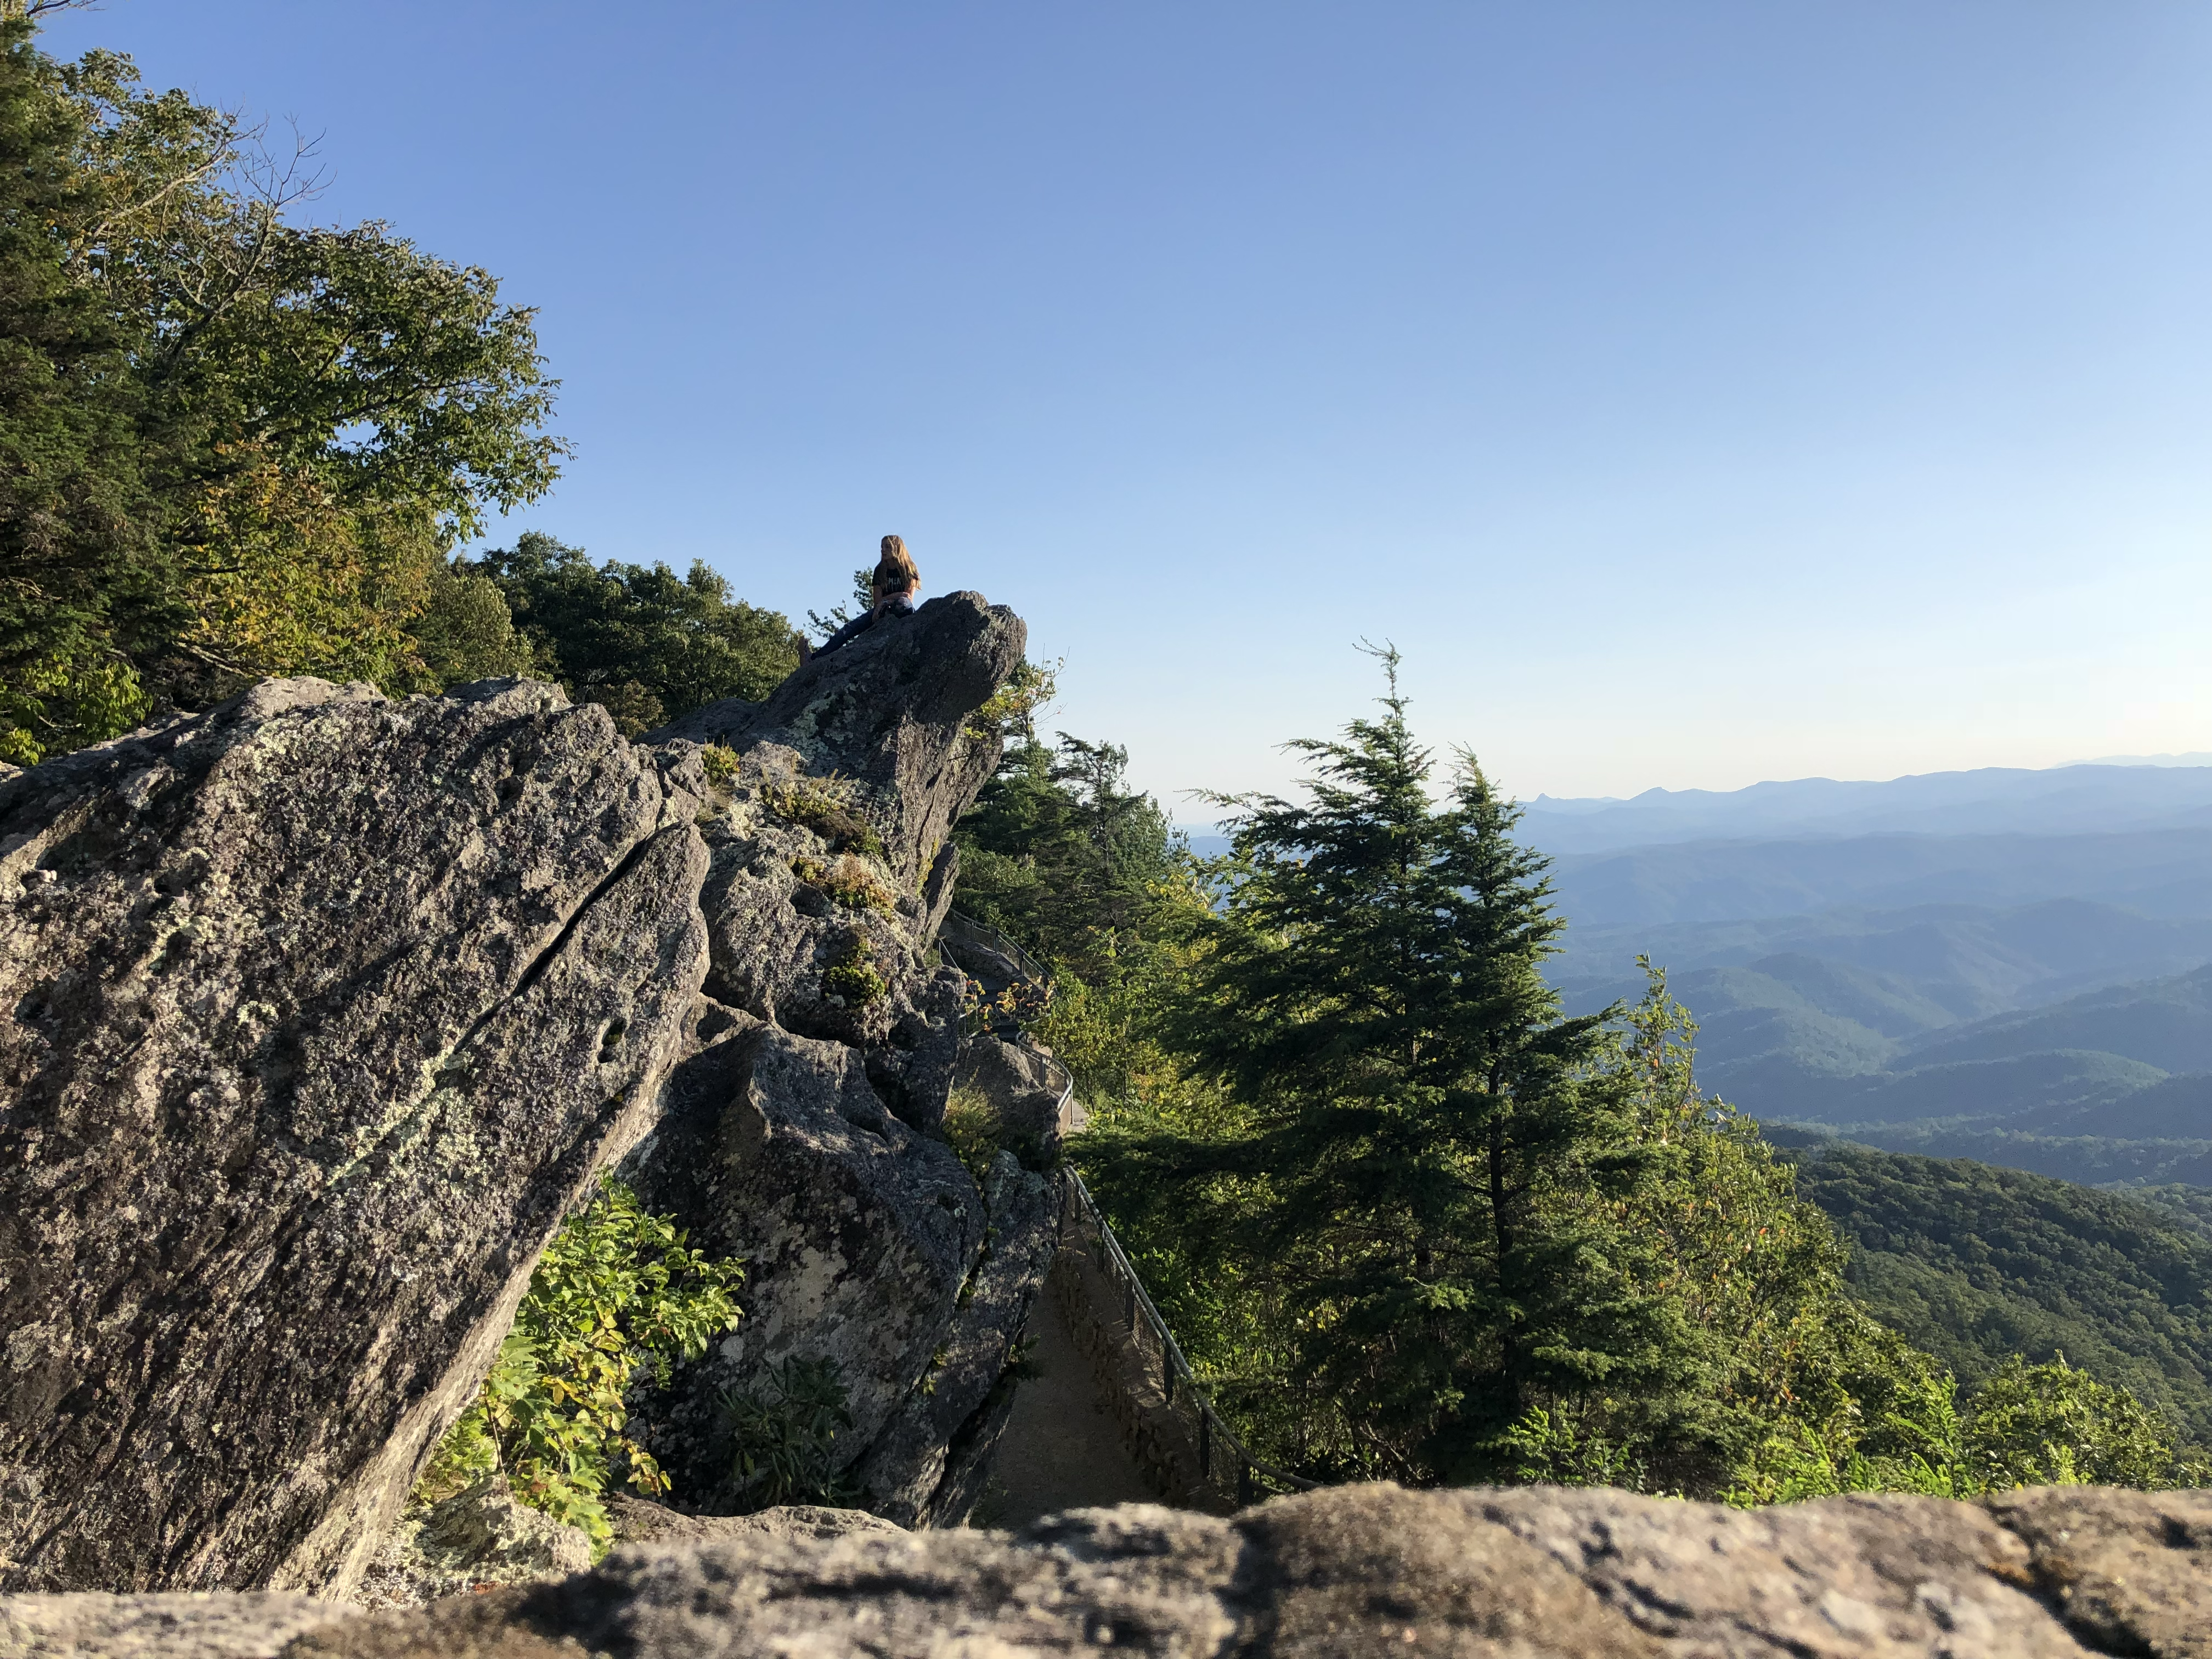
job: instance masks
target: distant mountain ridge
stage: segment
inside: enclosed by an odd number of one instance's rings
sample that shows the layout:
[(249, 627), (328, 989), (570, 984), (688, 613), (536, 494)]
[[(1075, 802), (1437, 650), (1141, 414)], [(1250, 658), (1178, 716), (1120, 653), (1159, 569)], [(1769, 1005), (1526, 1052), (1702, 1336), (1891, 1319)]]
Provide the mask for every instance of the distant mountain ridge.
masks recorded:
[(1914, 775), (1877, 782), (1809, 779), (1763, 782), (1732, 792), (1650, 790), (1627, 799), (1537, 797), (1522, 804), (1522, 837), (1547, 853), (1570, 854), (1697, 841), (1827, 837), (1906, 833), (1933, 836), (2106, 834), (2131, 830), (2212, 826), (2212, 765), (2086, 764), (2045, 770), (1998, 768)]
[[(2212, 766), (2190, 756), (2121, 757), (2041, 771), (1996, 768), (1857, 783), (1806, 778), (1729, 792), (1652, 790), (1627, 801), (1537, 799), (1524, 805), (1521, 839), (1550, 854), (1555, 908), (1570, 922), (1546, 971), (1571, 1014), (1640, 995), (1637, 955), (1649, 955), (1699, 1022), (1698, 1074), (1707, 1085), (1785, 1136), (1841, 1137), (1905, 1152), (1964, 1157), (2092, 1182), (2212, 1182)], [(1194, 851), (1222, 850), (1218, 836), (1193, 835)]]
[(2212, 916), (2212, 820), (2203, 826), (2069, 835), (1889, 833), (1845, 837), (1677, 842), (1582, 854), (1554, 854), (1552, 874), (1559, 908), (1577, 927), (1723, 921), (1816, 914), (1840, 907), (1891, 908), (1945, 903), (2015, 906), (2051, 899), (2081, 899), (2123, 905), (2152, 916)]

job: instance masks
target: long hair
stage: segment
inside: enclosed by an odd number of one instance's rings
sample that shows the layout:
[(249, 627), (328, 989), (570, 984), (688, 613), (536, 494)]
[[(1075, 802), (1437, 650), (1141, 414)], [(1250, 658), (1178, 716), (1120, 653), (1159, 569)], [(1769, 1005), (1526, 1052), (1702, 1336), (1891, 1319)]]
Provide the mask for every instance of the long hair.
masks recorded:
[(886, 535), (882, 538), (879, 559), (872, 578), (872, 592), (878, 605), (889, 597), (902, 592), (910, 592), (920, 586), (918, 568), (898, 535)]

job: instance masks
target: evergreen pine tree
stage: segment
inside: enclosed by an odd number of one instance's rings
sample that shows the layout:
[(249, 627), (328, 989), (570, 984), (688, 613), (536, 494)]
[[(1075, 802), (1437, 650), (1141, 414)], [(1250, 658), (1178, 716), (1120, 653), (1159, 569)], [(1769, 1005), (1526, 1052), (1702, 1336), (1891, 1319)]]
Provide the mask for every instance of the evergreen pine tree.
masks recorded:
[(1562, 923), (1549, 909), (1543, 858), (1510, 838), (1518, 813), (1463, 752), (1441, 805), (1429, 797), (1435, 759), (1411, 735), (1390, 651), (1383, 718), (1353, 721), (1340, 741), (1294, 744), (1316, 764), (1306, 806), (1261, 795), (1216, 798), (1235, 810), (1231, 875), (1176, 1040), (1193, 1064), (1251, 1103), (1248, 1131), (1180, 1152), (1179, 1173), (1194, 1180), (1238, 1175), (1254, 1183), (1238, 1224), (1240, 1251), (1291, 1328), (1296, 1386), (1338, 1426), (1322, 1472), (1433, 1482), (1516, 1473), (1516, 1430), (1557, 1400), (1598, 1392), (1634, 1405), (1649, 1444), (1694, 1431), (1702, 1357), (1619, 1202), (1650, 1167), (1636, 1146), (1627, 1090), (1604, 1063), (1612, 1046), (1603, 1015), (1567, 1019), (1538, 969)]

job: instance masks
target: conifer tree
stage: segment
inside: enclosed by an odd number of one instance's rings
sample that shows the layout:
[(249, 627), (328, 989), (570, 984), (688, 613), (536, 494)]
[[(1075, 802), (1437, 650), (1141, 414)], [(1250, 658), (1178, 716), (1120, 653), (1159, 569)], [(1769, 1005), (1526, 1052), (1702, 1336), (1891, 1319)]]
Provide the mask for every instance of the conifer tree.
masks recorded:
[(1544, 859), (1510, 838), (1518, 813), (1463, 751), (1441, 805), (1428, 792), (1435, 759), (1411, 734), (1391, 650), (1382, 719), (1354, 720), (1340, 740), (1292, 744), (1316, 763), (1307, 805), (1261, 795), (1215, 798), (1234, 810), (1232, 869), (1176, 1041), (1194, 1065), (1251, 1103), (1247, 1133), (1181, 1150), (1176, 1171), (1188, 1180), (1237, 1175), (1253, 1182), (1237, 1244), (1292, 1327), (1296, 1383), (1339, 1425), (1336, 1474), (1450, 1481), (1513, 1473), (1516, 1427), (1552, 1400), (1598, 1390), (1638, 1405), (1658, 1438), (1695, 1432), (1699, 1354), (1618, 1201), (1649, 1167), (1636, 1146), (1626, 1091), (1603, 1066), (1610, 1044), (1603, 1015), (1565, 1019), (1538, 969), (1562, 922), (1548, 908)]

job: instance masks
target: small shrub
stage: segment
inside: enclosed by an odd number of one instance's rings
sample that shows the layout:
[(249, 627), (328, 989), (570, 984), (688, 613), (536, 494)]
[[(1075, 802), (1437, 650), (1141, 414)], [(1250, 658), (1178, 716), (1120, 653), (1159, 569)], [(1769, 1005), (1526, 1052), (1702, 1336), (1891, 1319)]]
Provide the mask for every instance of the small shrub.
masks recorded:
[(826, 998), (847, 1007), (861, 1008), (888, 994), (888, 984), (871, 961), (865, 938), (854, 937), (842, 956), (823, 972), (823, 988)]
[(836, 1472), (833, 1460), (836, 1431), (854, 1426), (840, 1367), (831, 1359), (805, 1360), (792, 1355), (771, 1375), (760, 1394), (724, 1390), (720, 1403), (733, 1443), (732, 1475), (746, 1503), (757, 1510), (798, 1502), (842, 1505), (854, 1496)]
[(851, 782), (832, 776), (825, 778), (796, 778), (787, 783), (771, 783), (764, 787), (761, 797), (769, 808), (788, 820), (813, 830), (830, 843), (834, 852), (854, 851), (881, 860), (887, 860), (887, 851), (877, 833), (851, 810)]
[(963, 730), (970, 740), (983, 741), (1003, 738), (1012, 732), (1032, 735), (1036, 713), (1056, 695), (1056, 678), (1063, 663), (1037, 664), (1024, 660), (1018, 664), (1007, 679), (971, 717)]
[(848, 854), (841, 857), (818, 883), (833, 900), (848, 909), (872, 910), (889, 915), (895, 908), (897, 896), (876, 874), (866, 862)]
[(700, 1357), (712, 1336), (736, 1327), (740, 1313), (732, 1294), (744, 1276), (740, 1260), (712, 1261), (689, 1248), (672, 1218), (648, 1216), (629, 1188), (610, 1180), (585, 1210), (568, 1221), (538, 1263), (500, 1354), (476, 1401), (442, 1441), (410, 1501), (417, 1506), (452, 1495), (485, 1473), (501, 1472), (518, 1500), (586, 1532), (602, 1553), (612, 1537), (602, 1497), (618, 1462), (633, 1488), (653, 1496), (668, 1492), (671, 1484), (650, 1455), (625, 1434), (624, 1393), (641, 1367), (665, 1387), (675, 1358)]
[(740, 757), (732, 749), (720, 744), (708, 744), (702, 750), (702, 768), (709, 783), (717, 787), (730, 787), (737, 781), (741, 768)]
[(1000, 1146), (997, 1115), (987, 1097), (971, 1086), (963, 1085), (952, 1091), (939, 1131), (945, 1141), (981, 1188)]
[(1044, 1375), (1044, 1368), (1036, 1355), (1041, 1339), (1032, 1336), (1020, 1336), (1010, 1346), (1006, 1364), (1002, 1371), (1002, 1378), (1018, 1381), (1041, 1379)]
[(802, 855), (790, 860), (790, 867), (793, 874), (799, 881), (817, 886), (822, 885), (826, 878), (825, 866), (817, 860)]

